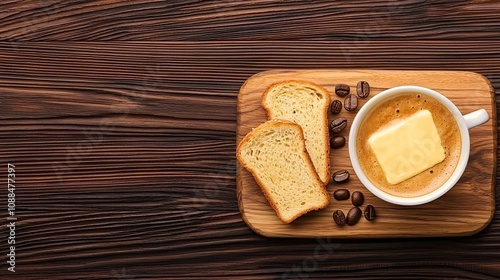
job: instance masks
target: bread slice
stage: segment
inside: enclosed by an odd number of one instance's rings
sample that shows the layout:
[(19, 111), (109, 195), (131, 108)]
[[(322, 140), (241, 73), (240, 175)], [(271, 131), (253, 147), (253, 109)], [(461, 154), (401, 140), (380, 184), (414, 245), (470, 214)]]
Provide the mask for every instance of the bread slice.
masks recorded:
[(270, 204), (276, 212), (278, 217), (285, 223), (289, 223), (305, 213), (326, 207), (329, 203), (330, 197), (324, 185), (320, 180), (305, 149), (303, 133), (301, 127), (295, 123), (283, 120), (270, 120), (260, 125), (245, 136), (237, 147), (237, 159), (254, 177)]
[(321, 181), (326, 184), (330, 181), (330, 153), (328, 129), (328, 109), (330, 102), (330, 96), (328, 91), (319, 85), (309, 82), (292, 80), (273, 84), (265, 91), (262, 97), (262, 105), (266, 111), (269, 119), (282, 119), (291, 121), (300, 125), (303, 129), (305, 140), (305, 145)]

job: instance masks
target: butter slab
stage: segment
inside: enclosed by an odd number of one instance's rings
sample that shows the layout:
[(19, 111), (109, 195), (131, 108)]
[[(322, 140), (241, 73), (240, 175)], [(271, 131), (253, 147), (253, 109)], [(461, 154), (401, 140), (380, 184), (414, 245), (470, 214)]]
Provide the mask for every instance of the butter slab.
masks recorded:
[(433, 120), (432, 115), (429, 110), (422, 110), (405, 119), (398, 123), (382, 129), (376, 132), (368, 138), (368, 143), (377, 160), (383, 171), (387, 181), (391, 184), (396, 184), (412, 177), (444, 160), (445, 154), (438, 132)]

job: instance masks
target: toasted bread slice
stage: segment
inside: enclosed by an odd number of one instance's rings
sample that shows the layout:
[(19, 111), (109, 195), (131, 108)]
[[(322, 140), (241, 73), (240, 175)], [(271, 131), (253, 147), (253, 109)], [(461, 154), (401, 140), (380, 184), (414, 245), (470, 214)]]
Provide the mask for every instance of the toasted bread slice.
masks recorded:
[(271, 120), (262, 124), (246, 135), (237, 147), (237, 159), (254, 177), (270, 204), (276, 212), (279, 219), (288, 224), (305, 213), (326, 207), (329, 203), (330, 197), (324, 185), (319, 178), (305, 148), (303, 133), (301, 127), (297, 124), (289, 121), (279, 120)]
[(326, 184), (330, 181), (330, 155), (327, 114), (330, 101), (330, 96), (327, 90), (316, 84), (304, 81), (292, 81), (294, 80), (276, 83), (270, 86), (264, 93), (262, 97), (262, 105), (266, 111), (269, 119), (282, 119), (291, 121), (300, 125), (303, 129), (306, 149), (309, 154), (321, 181)]

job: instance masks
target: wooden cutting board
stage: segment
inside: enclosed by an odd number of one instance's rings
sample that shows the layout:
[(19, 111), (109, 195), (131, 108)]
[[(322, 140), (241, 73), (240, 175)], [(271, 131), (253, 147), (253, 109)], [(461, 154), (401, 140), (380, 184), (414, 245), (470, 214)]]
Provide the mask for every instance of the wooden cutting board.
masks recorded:
[[(332, 215), (334, 210), (339, 209), (346, 213), (352, 206), (350, 200), (340, 201), (332, 200), (327, 208), (309, 213), (289, 224), (283, 224), (270, 206), (250, 173), (239, 164), (237, 171), (237, 183), (239, 206), (243, 219), (257, 233), (271, 237), (326, 237), (351, 238), (457, 236), (471, 235), (485, 228), (492, 218), (495, 208), (494, 180), (496, 164), (496, 111), (492, 86), (486, 78), (476, 73), (451, 71), (391, 71), (369, 70), (322, 70), (278, 70), (262, 72), (250, 77), (241, 88), (238, 99), (237, 143), (253, 128), (266, 121), (266, 116), (260, 102), (261, 95), (268, 86), (275, 82), (292, 79), (300, 79), (314, 82), (323, 86), (330, 91), (331, 99), (344, 100), (333, 93), (335, 85), (341, 83), (348, 84), (354, 93), (358, 81), (367, 81), (371, 86), (371, 93), (369, 98), (360, 100), (358, 110), (371, 97), (388, 88), (403, 85), (416, 85), (431, 88), (447, 96), (465, 114), (481, 108), (486, 109), (491, 118), (487, 123), (470, 130), (471, 148), (469, 163), (462, 178), (452, 190), (436, 201), (421, 206), (396, 206), (383, 201), (374, 196), (361, 184), (353, 170), (349, 158), (347, 145), (340, 149), (331, 151), (331, 171), (348, 170), (352, 176), (347, 186), (330, 183), (326, 186), (330, 194), (337, 189), (346, 187), (351, 191), (361, 191), (365, 196), (365, 201), (361, 208), (371, 203), (377, 210), (377, 219), (370, 222), (362, 218), (357, 225), (340, 227), (333, 222)], [(343, 110), (339, 115), (348, 118), (348, 127), (341, 133), (349, 142), (348, 135), (350, 126), (356, 113)], [(333, 119), (333, 115), (329, 113), (329, 122)]]

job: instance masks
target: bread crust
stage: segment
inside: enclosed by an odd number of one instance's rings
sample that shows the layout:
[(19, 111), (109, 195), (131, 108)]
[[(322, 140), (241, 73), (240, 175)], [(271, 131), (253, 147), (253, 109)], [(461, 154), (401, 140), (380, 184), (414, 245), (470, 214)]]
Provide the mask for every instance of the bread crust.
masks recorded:
[[(239, 163), (250, 172), (259, 186), (267, 200), (276, 213), (278, 217), (283, 223), (288, 224), (292, 222), (299, 217), (311, 211), (321, 209), (327, 207), (330, 202), (330, 196), (324, 184), (319, 177), (317, 173), (310, 157), (306, 150), (303, 133), (301, 126), (293, 122), (287, 120), (273, 119), (267, 121), (255, 128), (244, 137), (237, 146), (236, 155)], [(253, 136), (255, 134), (259, 133), (261, 129), (263, 129), (268, 126), (273, 126), (278, 127), (284, 125), (291, 126), (300, 131), (300, 149), (307, 163), (309, 171), (314, 176), (315, 184), (319, 184), (323, 196), (325, 197), (325, 201), (316, 207), (312, 207), (296, 213), (296, 214), (289, 218), (284, 217), (272, 197), (266, 185), (259, 179), (258, 172), (251, 166), (246, 164), (244, 159), (241, 158), (241, 149)]]
[(324, 138), (324, 147), (325, 159), (324, 163), (326, 167), (325, 174), (324, 176), (319, 175), (320, 179), (325, 185), (329, 183), (331, 171), (330, 156), (329, 138), (328, 127), (328, 110), (330, 103), (330, 95), (327, 89), (319, 85), (312, 82), (300, 80), (286, 80), (271, 84), (262, 95), (261, 100), (261, 106), (265, 109), (267, 117), (270, 120), (276, 118), (273, 114), (273, 108), (268, 106), (265, 101), (269, 93), (273, 88), (285, 85), (296, 84), (305, 87), (310, 87), (314, 88), (323, 95), (325, 101), (322, 108), (321, 112), (317, 112), (322, 116), (322, 124), (326, 129), (326, 130), (323, 136)]

